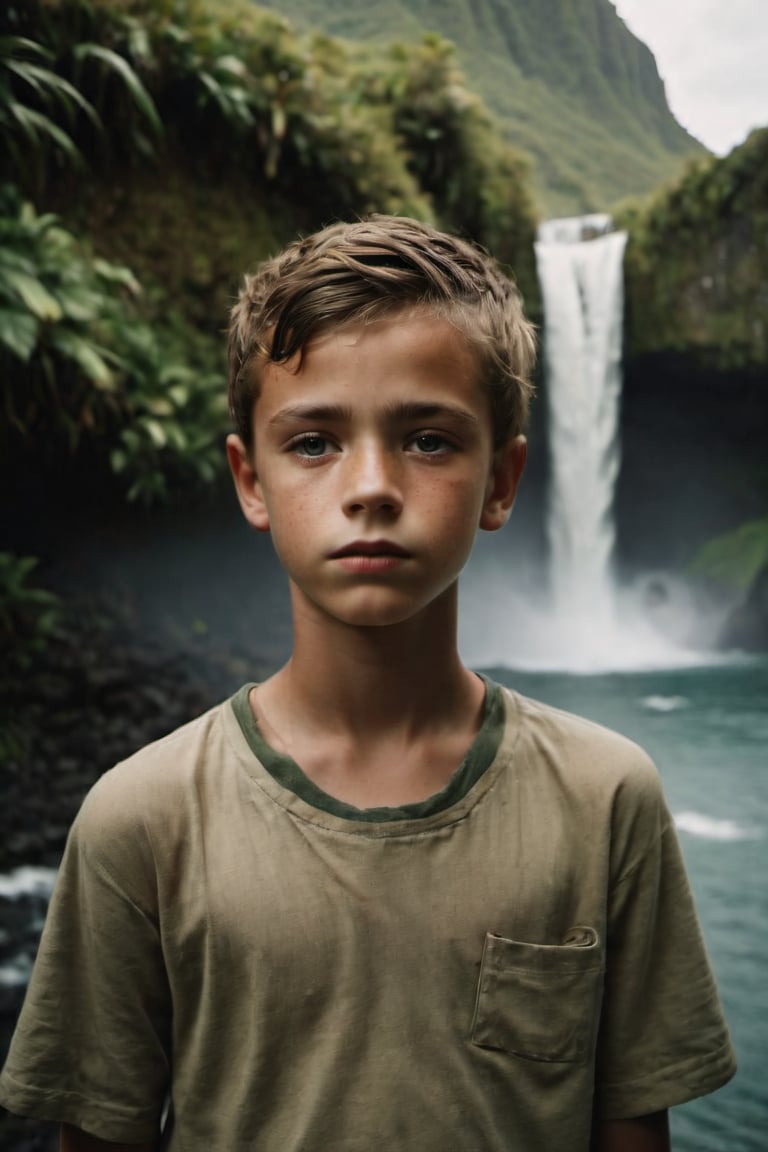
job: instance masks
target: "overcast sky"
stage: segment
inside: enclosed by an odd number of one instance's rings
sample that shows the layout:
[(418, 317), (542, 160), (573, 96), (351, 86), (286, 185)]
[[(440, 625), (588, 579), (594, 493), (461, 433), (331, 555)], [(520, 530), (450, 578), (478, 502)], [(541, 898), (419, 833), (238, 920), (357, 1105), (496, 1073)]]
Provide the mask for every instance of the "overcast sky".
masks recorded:
[(678, 121), (713, 152), (723, 154), (742, 141), (753, 127), (768, 126), (768, 0), (614, 0), (615, 8), (633, 33), (652, 50), (666, 88), (668, 102)]

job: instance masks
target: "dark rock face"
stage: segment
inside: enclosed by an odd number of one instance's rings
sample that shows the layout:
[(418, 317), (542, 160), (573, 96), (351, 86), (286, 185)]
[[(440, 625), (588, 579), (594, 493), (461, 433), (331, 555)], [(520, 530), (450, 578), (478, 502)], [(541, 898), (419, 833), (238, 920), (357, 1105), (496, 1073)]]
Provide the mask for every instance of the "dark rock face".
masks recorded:
[(768, 369), (720, 371), (695, 356), (672, 352), (633, 357), (626, 362), (621, 421), (622, 463), (616, 498), (619, 561), (624, 567), (685, 569), (704, 542), (764, 513), (768, 486), (765, 446), (768, 441)]
[(86, 791), (102, 773), (135, 750), (199, 714), (214, 701), (210, 687), (200, 670), (193, 671), (167, 653), (117, 632), (82, 630), (69, 624), (45, 653), (46, 665), (32, 670), (16, 703), (14, 727), (21, 750), (4, 765), (5, 802), (0, 813), (0, 872), (22, 864), (57, 866), (67, 831)]
[[(631, 357), (626, 364), (621, 423), (622, 463), (616, 494), (617, 556), (622, 572), (662, 569), (686, 575), (696, 554), (708, 541), (763, 516), (768, 503), (768, 368), (722, 371), (696, 354), (670, 352)], [(763, 573), (719, 636), (720, 647), (768, 651), (768, 618), (765, 587), (767, 578)]]

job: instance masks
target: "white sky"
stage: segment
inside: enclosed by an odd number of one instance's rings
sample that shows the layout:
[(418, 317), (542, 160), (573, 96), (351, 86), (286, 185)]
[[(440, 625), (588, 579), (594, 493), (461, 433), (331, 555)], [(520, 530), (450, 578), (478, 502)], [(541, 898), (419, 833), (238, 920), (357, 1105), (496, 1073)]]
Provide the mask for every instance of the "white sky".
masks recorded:
[(614, 0), (615, 8), (632, 32), (652, 50), (666, 88), (668, 102), (678, 121), (713, 152), (723, 154), (742, 142), (752, 128), (768, 126), (768, 0)]

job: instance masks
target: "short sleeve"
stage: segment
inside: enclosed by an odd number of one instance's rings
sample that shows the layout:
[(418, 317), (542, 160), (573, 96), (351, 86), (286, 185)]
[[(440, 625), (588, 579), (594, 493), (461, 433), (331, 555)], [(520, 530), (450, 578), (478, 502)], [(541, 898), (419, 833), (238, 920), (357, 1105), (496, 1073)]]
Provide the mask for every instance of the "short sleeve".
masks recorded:
[(108, 773), (89, 795), (71, 831), (56, 884), (26, 997), (0, 1083), (0, 1101), (13, 1113), (72, 1124), (108, 1141), (140, 1143), (157, 1139), (169, 1082), (171, 1009), (169, 989), (163, 963), (156, 903), (152, 893), (151, 847), (140, 821), (112, 795)]
[(633, 827), (642, 828), (649, 842), (614, 882), (609, 901), (605, 991), (598, 1052), (596, 1104), (604, 1119), (626, 1118), (656, 1112), (718, 1089), (735, 1073), (735, 1060), (699, 925), (674, 825), (655, 773), (646, 776), (640, 796), (633, 797), (634, 812), (626, 821), (629, 831), (623, 842), (629, 844)]

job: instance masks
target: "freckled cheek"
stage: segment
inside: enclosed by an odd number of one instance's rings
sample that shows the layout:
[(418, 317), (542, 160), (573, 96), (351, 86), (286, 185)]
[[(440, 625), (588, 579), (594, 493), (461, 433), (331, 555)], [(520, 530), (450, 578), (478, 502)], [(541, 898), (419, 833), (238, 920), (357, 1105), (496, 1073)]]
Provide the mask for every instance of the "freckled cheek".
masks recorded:
[(282, 509), (273, 529), (273, 535), (277, 535), (280, 541), (286, 541), (289, 546), (295, 547), (300, 540), (307, 543), (311, 540), (318, 527), (322, 522), (320, 518), (320, 511), (308, 503)]
[(455, 483), (444, 484), (434, 490), (422, 493), (420, 503), (424, 519), (424, 532), (427, 539), (450, 541), (458, 542), (463, 536), (473, 537), (477, 528), (482, 507), (483, 493), (478, 490), (476, 485), (456, 480)]
[(279, 495), (275, 495), (275, 489), (265, 487), (264, 494), (273, 527), (278, 525), (289, 530), (299, 530), (306, 525), (310, 525), (326, 504), (319, 492), (307, 491), (306, 485), (300, 484), (292, 485), (284, 480), (277, 488)]

